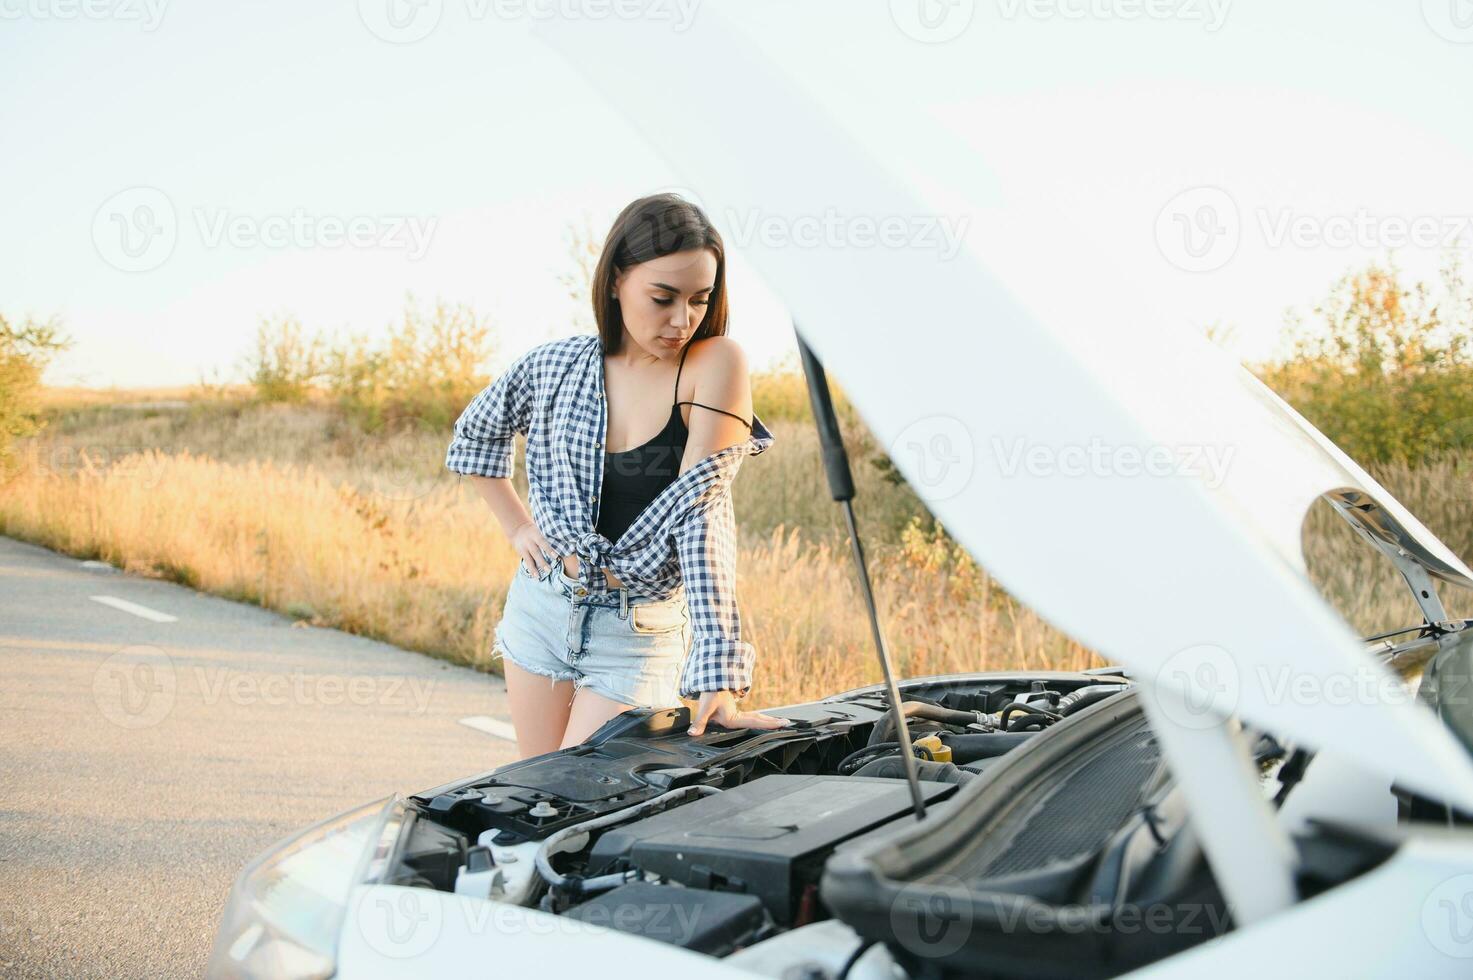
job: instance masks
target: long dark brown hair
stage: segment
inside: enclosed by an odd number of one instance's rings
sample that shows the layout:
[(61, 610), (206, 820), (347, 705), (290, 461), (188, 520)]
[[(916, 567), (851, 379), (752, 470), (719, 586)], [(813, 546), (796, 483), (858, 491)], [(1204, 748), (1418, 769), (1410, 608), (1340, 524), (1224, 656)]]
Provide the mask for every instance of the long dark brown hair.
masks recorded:
[(592, 304), (604, 354), (616, 353), (623, 337), (624, 327), (620, 305), (612, 295), (615, 275), (631, 266), (672, 253), (698, 248), (711, 248), (717, 259), (715, 280), (701, 324), (691, 339), (726, 335), (728, 310), (725, 286), (725, 265), (724, 244), (719, 233), (699, 207), (674, 193), (659, 193), (634, 200), (622, 210), (611, 227), (593, 275)]

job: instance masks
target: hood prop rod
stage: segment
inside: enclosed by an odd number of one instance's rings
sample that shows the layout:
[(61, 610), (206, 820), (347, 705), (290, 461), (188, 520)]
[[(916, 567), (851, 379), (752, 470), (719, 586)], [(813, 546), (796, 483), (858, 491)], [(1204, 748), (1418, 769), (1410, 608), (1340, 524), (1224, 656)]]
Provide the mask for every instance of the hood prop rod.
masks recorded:
[(798, 332), (795, 324), (798, 346), (820, 442), (823, 462), (832, 497), (843, 508), (860, 586), (868, 614), (872, 634), (885, 680), (897, 738), (902, 749), (900, 756), (906, 780), (909, 786), (916, 819), (924, 819), (926, 812), (908, 726), (884, 637), (879, 622), (877, 608), (853, 511), (854, 486), (848, 459), (833, 406), (824, 368)]

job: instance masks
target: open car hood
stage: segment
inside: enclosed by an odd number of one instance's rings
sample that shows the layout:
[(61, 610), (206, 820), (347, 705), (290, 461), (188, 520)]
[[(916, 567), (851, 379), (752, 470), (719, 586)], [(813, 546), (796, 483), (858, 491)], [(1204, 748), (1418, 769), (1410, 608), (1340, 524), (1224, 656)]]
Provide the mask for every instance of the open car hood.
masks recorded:
[[(1473, 764), (1447, 731), (1368, 655), (1345, 621), (1322, 599), (1305, 575), (1299, 536), (1306, 513), (1318, 496), (1338, 492), (1434, 577), (1473, 586), (1469, 569), (1358, 466), (1233, 360), (1201, 338), (1124, 328), (1140, 297), (1109, 296), (1109, 312), (1084, 323), (1061, 303), (1035, 292), (1024, 304), (1004, 261), (983, 259), (985, 228), (951, 256), (931, 248), (799, 244), (791, 237), (756, 234), (733, 240), (731, 214), (787, 221), (828, 214), (881, 219), (942, 214), (956, 186), (939, 173), (904, 181), (882, 151), (866, 151), (815, 98), (724, 15), (733, 5), (706, 4), (687, 31), (675, 36), (662, 21), (551, 19), (532, 28), (648, 139), (792, 312), (798, 330), (947, 530), (1018, 599), (1146, 684), (1174, 685), (1206, 703), (1212, 716), (1236, 715), (1290, 740), (1336, 753), (1420, 791), (1473, 810)], [(904, 150), (909, 160), (945, 160), (955, 174), (957, 153), (976, 152), (976, 173), (988, 173), (1009, 146), (961, 148), (955, 138), (909, 126)], [(1090, 277), (1077, 248), (1036, 255), (1056, 284)]]

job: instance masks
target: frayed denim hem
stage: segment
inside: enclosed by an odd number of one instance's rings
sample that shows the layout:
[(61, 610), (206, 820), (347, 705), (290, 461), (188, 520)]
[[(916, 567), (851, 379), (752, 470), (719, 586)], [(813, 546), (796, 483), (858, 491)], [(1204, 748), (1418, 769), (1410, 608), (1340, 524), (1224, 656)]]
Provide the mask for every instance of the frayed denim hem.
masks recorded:
[(555, 681), (580, 680), (588, 680), (585, 676), (576, 671), (559, 671), (549, 668), (527, 664), (511, 654), (499, 639), (492, 647), (492, 661), (496, 659), (498, 655), (511, 662), (526, 672), (550, 678)]
[(583, 675), (577, 679), (575, 686), (575, 696), (578, 691), (587, 689), (607, 700), (626, 705), (632, 708), (642, 708), (651, 707), (648, 703), (634, 701), (598, 685), (596, 679), (591, 675)]

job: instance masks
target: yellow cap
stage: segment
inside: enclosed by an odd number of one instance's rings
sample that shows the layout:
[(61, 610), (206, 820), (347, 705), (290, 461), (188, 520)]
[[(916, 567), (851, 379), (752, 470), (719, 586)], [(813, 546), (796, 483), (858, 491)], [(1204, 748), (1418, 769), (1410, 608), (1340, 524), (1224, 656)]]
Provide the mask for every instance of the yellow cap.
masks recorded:
[(913, 745), (920, 746), (930, 751), (932, 760), (940, 762), (950, 762), (952, 758), (951, 748), (943, 744), (937, 735), (932, 734), (913, 740)]

